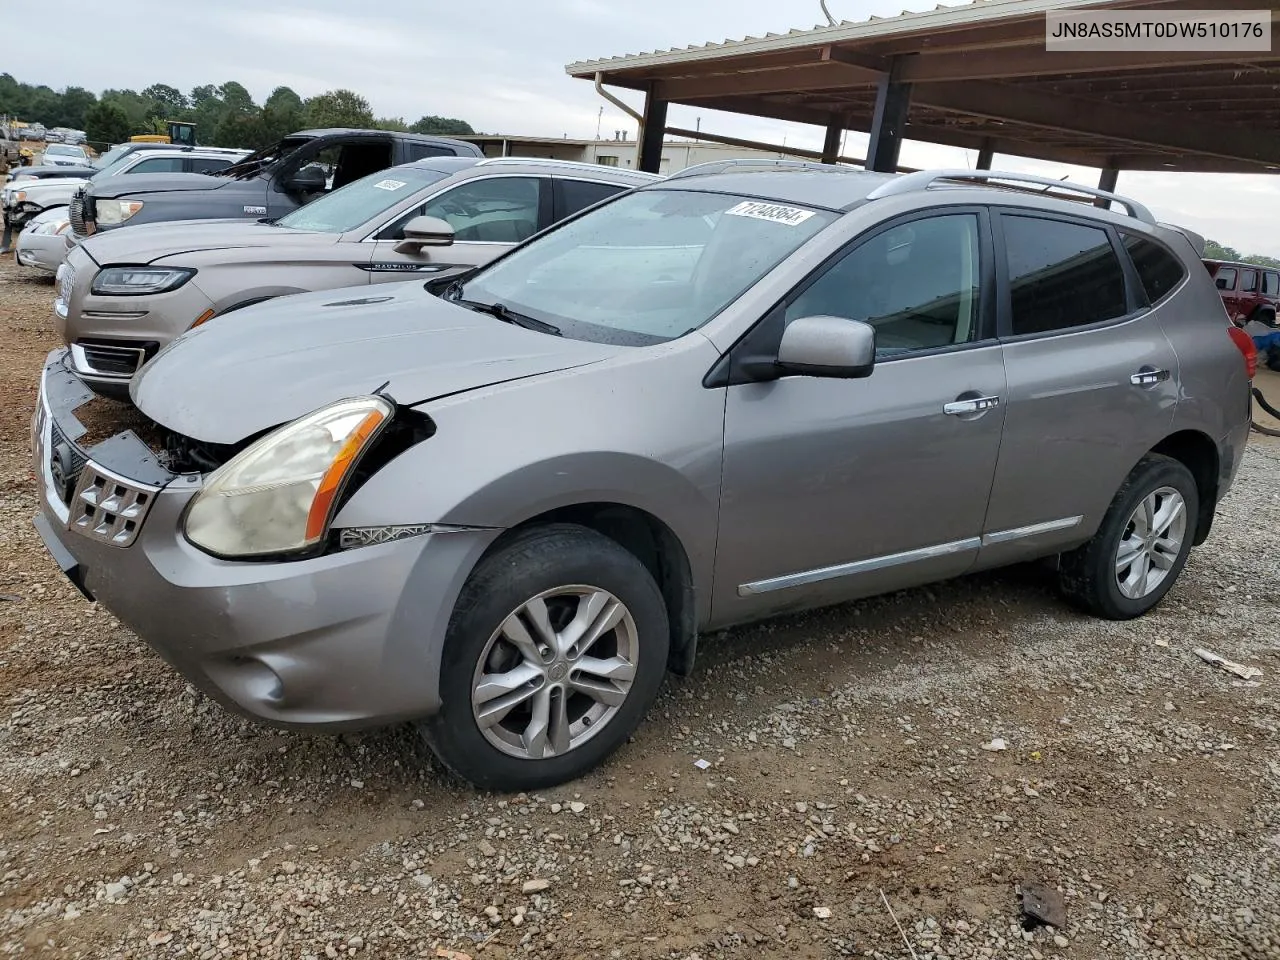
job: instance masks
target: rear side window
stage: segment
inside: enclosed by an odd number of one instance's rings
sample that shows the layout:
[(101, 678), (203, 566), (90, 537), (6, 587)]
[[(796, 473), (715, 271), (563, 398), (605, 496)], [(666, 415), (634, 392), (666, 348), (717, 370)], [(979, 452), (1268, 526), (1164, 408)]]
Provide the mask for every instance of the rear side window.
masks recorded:
[(1159, 303), (1180, 283), (1185, 273), (1182, 263), (1178, 258), (1160, 244), (1147, 238), (1131, 234), (1123, 234), (1124, 244), (1137, 271), (1148, 301), (1152, 305)]
[(1013, 336), (1053, 332), (1118, 318), (1128, 313), (1123, 270), (1105, 230), (1076, 223), (1005, 214), (1002, 218), (1008, 266)]
[(1228, 268), (1224, 267), (1219, 269), (1215, 277), (1215, 283), (1218, 289), (1223, 290), (1233, 290), (1235, 287), (1237, 272), (1235, 268)]
[(406, 146), (406, 153), (410, 162), (431, 157), (448, 156), (455, 156), (456, 152), (452, 149), (446, 147), (413, 142), (408, 142)]
[(1280, 294), (1280, 274), (1267, 272), (1269, 273), (1264, 273), (1264, 288), (1263, 292), (1268, 295), (1275, 295)]
[(567, 179), (559, 180), (563, 209), (560, 216), (566, 217), (622, 191), (625, 187), (618, 185)]
[(1240, 290), (1243, 292), (1256, 292), (1257, 288), (1257, 272), (1252, 270), (1243, 270), (1240, 275)]

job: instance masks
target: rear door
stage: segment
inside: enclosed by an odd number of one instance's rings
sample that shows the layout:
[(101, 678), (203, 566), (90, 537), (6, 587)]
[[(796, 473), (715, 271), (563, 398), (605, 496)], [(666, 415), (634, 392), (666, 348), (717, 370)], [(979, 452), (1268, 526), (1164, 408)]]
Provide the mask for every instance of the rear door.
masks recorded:
[(1008, 399), (1004, 430), (979, 563), (987, 567), (1043, 554), (1091, 535), (1121, 484), (1140, 458), (1168, 434), (1178, 396), (1177, 360), (1159, 322), (1160, 305), (1150, 308), (1116, 230), (1088, 219), (1005, 209), (995, 218), (1001, 277), (1000, 334), (1004, 351)]
[[(551, 222), (552, 188), (550, 178), (538, 176), (485, 176), (466, 180), (435, 195), (411, 210), (402, 214), (373, 236), (369, 270), (373, 282), (405, 280), (417, 274), (444, 277), (487, 263)], [(441, 247), (423, 247), (409, 251), (395, 249), (404, 239), (404, 228), (409, 221), (420, 216), (434, 217), (448, 222), (455, 230), (454, 244)]]

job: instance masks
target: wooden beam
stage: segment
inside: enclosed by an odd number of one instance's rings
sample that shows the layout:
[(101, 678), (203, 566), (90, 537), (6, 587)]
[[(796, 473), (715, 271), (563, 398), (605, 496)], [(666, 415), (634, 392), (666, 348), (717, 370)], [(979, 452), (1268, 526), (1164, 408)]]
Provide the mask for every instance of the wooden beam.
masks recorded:
[(1152, 145), (1178, 152), (1265, 163), (1280, 163), (1280, 137), (1270, 131), (1205, 122), (1189, 125), (1181, 118), (1162, 116), (1095, 101), (1057, 96), (1011, 85), (974, 81), (966, 83), (933, 83), (916, 85), (914, 96), (918, 103), (955, 113), (1023, 123), (1089, 137), (1098, 137), (1141, 145)]
[[(1171, 54), (1166, 51), (1046, 52), (1042, 35), (1038, 44), (996, 50), (977, 55), (964, 51), (937, 53), (921, 53), (904, 66), (902, 80), (909, 82), (926, 82), (1023, 77), (1042, 77), (1059, 74), (1110, 73), (1121, 70), (1169, 66)], [(1275, 52), (1220, 51), (1183, 51), (1176, 54), (1179, 65), (1190, 66), (1201, 64), (1232, 64), (1248, 70), (1252, 65), (1277, 63), (1280, 58)], [(1280, 47), (1273, 27), (1273, 50), (1280, 51)]]
[(891, 68), (891, 59), (886, 57), (854, 51), (849, 49), (829, 45), (823, 48), (820, 53), (820, 61), (837, 62), (855, 66), (878, 73), (887, 74)]
[(833, 61), (826, 61), (808, 65), (740, 73), (678, 78), (658, 81), (659, 94), (666, 100), (681, 103), (713, 97), (740, 95), (776, 94), (837, 89), (856, 86), (873, 87), (882, 75), (866, 68)]

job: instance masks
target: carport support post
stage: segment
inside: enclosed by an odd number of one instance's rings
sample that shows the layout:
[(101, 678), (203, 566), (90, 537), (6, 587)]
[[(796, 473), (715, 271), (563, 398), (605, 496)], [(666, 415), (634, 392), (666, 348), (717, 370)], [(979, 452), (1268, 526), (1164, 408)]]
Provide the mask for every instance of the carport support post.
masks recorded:
[(871, 171), (895, 173), (897, 169), (901, 145), (908, 116), (912, 89), (911, 84), (897, 80), (902, 60), (895, 57), (890, 70), (880, 81), (877, 92), (870, 135), (870, 140), (864, 169)]
[(835, 164), (838, 160), (841, 139), (844, 131), (844, 123), (843, 118), (833, 116), (826, 127), (824, 143), (821, 158), (822, 164)]
[(645, 104), (639, 139), (638, 167), (642, 172), (659, 173), (666, 129), (668, 102), (658, 97), (652, 85), (646, 96)]
[[(1114, 193), (1118, 180), (1119, 168), (1109, 167), (1102, 169), (1098, 185), (1098, 189)], [(1099, 197), (1095, 202), (1095, 206), (1102, 208), (1106, 208), (1110, 207), (1110, 201)]]
[(980, 147), (977, 160), (976, 169), (983, 170), (990, 170), (992, 165), (994, 154), (994, 149), (990, 140), (984, 140)]

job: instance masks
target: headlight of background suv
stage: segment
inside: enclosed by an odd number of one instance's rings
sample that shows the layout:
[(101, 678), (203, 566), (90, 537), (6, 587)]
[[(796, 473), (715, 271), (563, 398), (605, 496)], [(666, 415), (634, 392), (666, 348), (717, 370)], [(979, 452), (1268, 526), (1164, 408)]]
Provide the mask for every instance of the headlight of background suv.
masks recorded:
[(196, 270), (188, 268), (133, 266), (109, 266), (96, 273), (91, 285), (91, 293), (101, 295), (137, 295), (162, 293), (178, 288), (195, 275)]
[(94, 206), (96, 222), (101, 225), (118, 225), (128, 220), (144, 207), (143, 201), (129, 201), (114, 199), (101, 199), (96, 201)]
[(188, 508), (184, 523), (186, 536), (194, 545), (218, 557), (244, 558), (301, 552), (317, 544), (327, 533), (337, 501), (353, 467), (394, 413), (391, 403), (381, 397), (369, 396), (343, 400), (306, 415), (257, 441), (211, 474)]
[(70, 224), (68, 220), (48, 220), (28, 229), (34, 235), (57, 235), (62, 233), (68, 228)]

